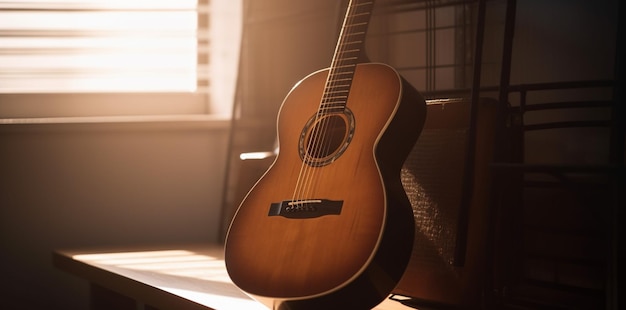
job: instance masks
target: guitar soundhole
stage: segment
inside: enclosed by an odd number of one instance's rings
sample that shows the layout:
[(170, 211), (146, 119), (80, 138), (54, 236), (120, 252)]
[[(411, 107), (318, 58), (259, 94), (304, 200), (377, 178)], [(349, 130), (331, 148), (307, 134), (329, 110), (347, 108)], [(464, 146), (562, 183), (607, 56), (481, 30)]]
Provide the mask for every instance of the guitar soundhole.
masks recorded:
[(299, 146), (300, 155), (303, 161), (312, 166), (322, 166), (330, 164), (338, 158), (347, 148), (352, 138), (354, 131), (354, 119), (352, 113), (347, 109), (342, 113), (336, 113), (319, 116), (315, 115), (307, 122), (301, 134)]

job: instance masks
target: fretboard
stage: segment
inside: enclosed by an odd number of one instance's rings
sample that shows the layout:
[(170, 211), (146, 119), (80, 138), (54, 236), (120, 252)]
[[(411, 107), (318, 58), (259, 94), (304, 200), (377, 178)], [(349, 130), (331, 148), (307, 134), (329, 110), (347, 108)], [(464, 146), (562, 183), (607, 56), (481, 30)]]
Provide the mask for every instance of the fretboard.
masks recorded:
[(343, 111), (345, 109), (356, 66), (364, 54), (364, 42), (372, 11), (374, 4), (374, 0), (351, 0), (345, 16), (329, 72), (319, 112), (323, 114)]

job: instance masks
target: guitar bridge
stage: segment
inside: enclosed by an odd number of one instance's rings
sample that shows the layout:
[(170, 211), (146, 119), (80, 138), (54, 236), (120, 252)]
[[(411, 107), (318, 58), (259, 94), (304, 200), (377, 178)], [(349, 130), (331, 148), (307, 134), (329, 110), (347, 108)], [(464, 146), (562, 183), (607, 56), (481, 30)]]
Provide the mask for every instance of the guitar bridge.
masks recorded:
[(343, 201), (339, 200), (315, 199), (310, 199), (306, 200), (288, 200), (276, 203), (271, 203), (268, 216), (281, 216), (292, 219), (298, 219), (315, 218), (327, 215), (339, 215), (341, 212)]

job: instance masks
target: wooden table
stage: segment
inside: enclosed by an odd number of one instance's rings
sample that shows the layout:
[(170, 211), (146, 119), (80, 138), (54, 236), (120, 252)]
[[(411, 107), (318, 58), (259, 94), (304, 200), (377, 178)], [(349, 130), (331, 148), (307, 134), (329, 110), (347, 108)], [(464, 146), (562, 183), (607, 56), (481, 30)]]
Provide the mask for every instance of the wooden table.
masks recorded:
[[(223, 247), (218, 245), (185, 245), (179, 246), (146, 247), (68, 250), (61, 250), (53, 252), (53, 263), (58, 268), (89, 281), (92, 287), (91, 304), (94, 309), (104, 309), (113, 307), (120, 310), (129, 309), (197, 309), (202, 310), (213, 309), (217, 310), (236, 309), (266, 310), (272, 308), (273, 301), (269, 299), (256, 299), (244, 293), (233, 284), (226, 271), (223, 256)], [(391, 310), (412, 309), (388, 298), (374, 309), (379, 310)]]

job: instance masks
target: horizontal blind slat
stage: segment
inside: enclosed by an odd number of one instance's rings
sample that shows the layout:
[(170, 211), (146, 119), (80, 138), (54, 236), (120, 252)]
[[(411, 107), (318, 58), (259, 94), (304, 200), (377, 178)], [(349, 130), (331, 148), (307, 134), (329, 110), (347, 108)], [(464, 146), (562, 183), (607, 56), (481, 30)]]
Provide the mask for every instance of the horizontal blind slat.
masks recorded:
[[(0, 1), (0, 93), (72, 92), (161, 91), (195, 91), (199, 83), (208, 79), (201, 69), (206, 71), (206, 65), (198, 68), (198, 55), (208, 55), (210, 42), (207, 29), (198, 30), (197, 0), (75, 0), (63, 1), (41, 0), (21, 1)], [(204, 6), (202, 14), (209, 14)]]

